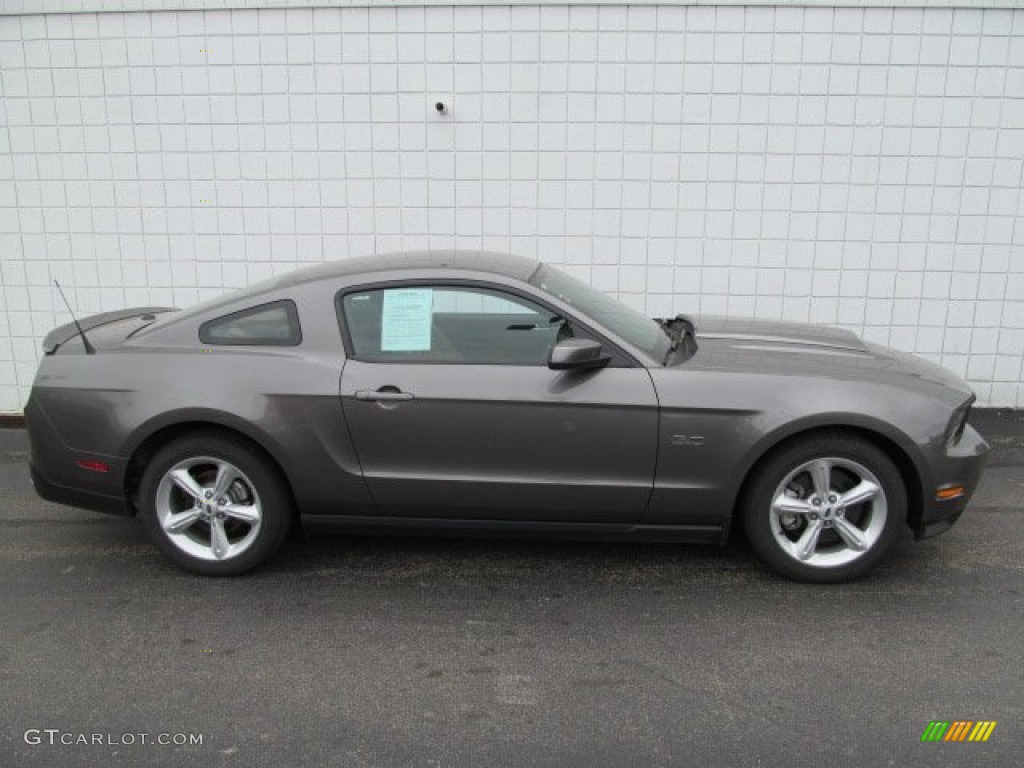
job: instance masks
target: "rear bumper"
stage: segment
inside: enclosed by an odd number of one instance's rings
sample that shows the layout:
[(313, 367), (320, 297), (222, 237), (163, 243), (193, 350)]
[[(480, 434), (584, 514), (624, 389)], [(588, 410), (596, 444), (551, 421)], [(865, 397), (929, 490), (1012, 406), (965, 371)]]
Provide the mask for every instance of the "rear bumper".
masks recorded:
[(81, 489), (64, 486), (48, 481), (35, 467), (30, 465), (30, 474), (36, 493), (42, 498), (48, 501), (94, 511), (124, 516), (130, 516), (133, 510), (123, 497), (106, 495)]
[[(914, 535), (917, 540), (933, 537), (949, 530), (966, 509), (979, 482), (991, 448), (977, 431), (968, 424), (958, 445), (946, 450), (940, 458), (932, 462), (930, 483), (925, 483), (922, 514), (914, 530)], [(937, 489), (960, 485), (965, 491), (963, 495), (947, 500), (937, 500), (936, 495)]]
[[(27, 435), (29, 439), (31, 479), (38, 495), (48, 501), (96, 511), (121, 515), (132, 515), (133, 511), (124, 494), (124, 475), (127, 462), (122, 458), (81, 451), (66, 444), (41, 405), (31, 396), (25, 408)], [(79, 460), (100, 461), (109, 467), (105, 472), (89, 471), (78, 464)]]

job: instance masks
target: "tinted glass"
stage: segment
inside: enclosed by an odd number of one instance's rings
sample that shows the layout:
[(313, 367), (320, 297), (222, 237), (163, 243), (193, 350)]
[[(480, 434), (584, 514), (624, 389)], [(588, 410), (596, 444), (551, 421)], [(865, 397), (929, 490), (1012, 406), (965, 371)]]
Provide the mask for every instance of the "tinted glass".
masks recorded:
[(410, 286), (350, 293), (343, 298), (345, 320), (355, 356), (367, 361), (519, 365), (546, 365), (555, 340), (568, 333), (564, 323), (542, 307), (518, 297), (491, 290), (466, 287)]
[(301, 337), (295, 305), (289, 301), (282, 301), (245, 310), (206, 322), (200, 327), (200, 338), (203, 343), (214, 345), (277, 345), (286, 346), (299, 344)]
[(581, 281), (547, 265), (543, 265), (530, 280), (532, 284), (574, 307), (611, 331), (658, 360), (663, 358), (670, 345), (668, 338), (659, 324), (652, 319)]

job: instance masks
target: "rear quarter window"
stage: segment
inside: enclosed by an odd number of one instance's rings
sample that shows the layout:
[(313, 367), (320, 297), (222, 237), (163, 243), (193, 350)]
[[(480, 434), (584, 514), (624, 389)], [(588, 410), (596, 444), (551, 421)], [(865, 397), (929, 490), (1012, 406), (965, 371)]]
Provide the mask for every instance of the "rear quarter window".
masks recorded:
[(239, 345), (294, 346), (301, 342), (301, 331), (296, 305), (290, 300), (281, 300), (245, 309), (204, 322), (199, 328), (199, 337), (201, 342), (208, 345)]

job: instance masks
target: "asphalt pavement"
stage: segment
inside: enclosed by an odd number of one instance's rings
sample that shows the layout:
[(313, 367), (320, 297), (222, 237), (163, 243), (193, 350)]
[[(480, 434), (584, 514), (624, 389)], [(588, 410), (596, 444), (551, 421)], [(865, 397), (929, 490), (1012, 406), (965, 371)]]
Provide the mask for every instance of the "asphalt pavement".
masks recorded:
[[(818, 587), (790, 583), (764, 571), (741, 540), (724, 549), (674, 546), (405, 538), (295, 538), (267, 568), (245, 577), (219, 580), (191, 576), (170, 566), (147, 541), (137, 522), (52, 505), (36, 498), (29, 482), (24, 431), (0, 429), (0, 766), (587, 766), (1017, 766), (1024, 749), (1024, 415), (996, 414), (979, 425), (996, 449), (973, 505), (952, 531), (928, 542), (901, 541), (891, 560), (869, 579), (848, 586)], [(985, 743), (921, 742), (922, 733), (931, 721), (997, 721)]]

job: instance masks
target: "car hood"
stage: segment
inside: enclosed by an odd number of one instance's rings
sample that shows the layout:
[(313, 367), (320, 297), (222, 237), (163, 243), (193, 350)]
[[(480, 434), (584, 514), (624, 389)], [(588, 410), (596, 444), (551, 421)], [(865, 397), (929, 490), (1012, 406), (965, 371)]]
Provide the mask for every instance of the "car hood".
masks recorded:
[(832, 327), (780, 321), (705, 315), (691, 317), (695, 325), (698, 350), (692, 359), (679, 368), (721, 369), (755, 373), (898, 381), (915, 380), (954, 390), (965, 399), (972, 394), (970, 388), (955, 374), (924, 359), (863, 340), (851, 331)]
[(701, 315), (694, 318), (698, 339), (715, 339), (739, 342), (745, 345), (757, 344), (784, 345), (805, 349), (809, 347), (865, 352), (866, 346), (853, 332), (837, 328), (781, 321), (776, 321), (708, 315)]

